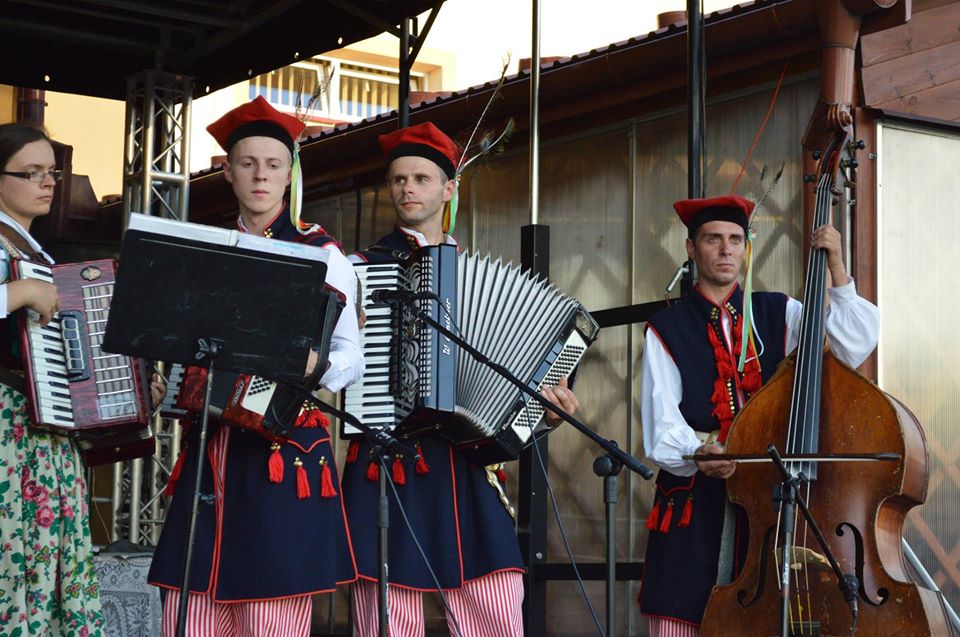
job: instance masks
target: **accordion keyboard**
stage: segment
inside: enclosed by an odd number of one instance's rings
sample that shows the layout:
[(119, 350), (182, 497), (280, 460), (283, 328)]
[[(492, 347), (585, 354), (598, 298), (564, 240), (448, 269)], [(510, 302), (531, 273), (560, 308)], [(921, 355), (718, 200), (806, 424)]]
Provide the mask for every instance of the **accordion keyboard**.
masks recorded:
[[(106, 353), (100, 348), (108, 316), (114, 281), (92, 281), (80, 286), (78, 297), (72, 302), (66, 302), (67, 295), (60, 291), (62, 310), (46, 326), (31, 318), (24, 327), (26, 344), (25, 361), (33, 388), (36, 424), (67, 429), (101, 425), (117, 420), (140, 419), (142, 409), (138, 396), (132, 358)], [(39, 280), (56, 283), (53, 269), (47, 265), (26, 261), (17, 261), (18, 278)], [(84, 278), (103, 271), (93, 266), (87, 266), (88, 275), (78, 272)], [(69, 266), (59, 266), (57, 273), (73, 273)]]
[[(371, 294), (376, 290), (393, 290), (404, 289), (404, 268), (398, 264), (382, 264), (355, 268), (360, 283), (366, 319), (361, 335), (361, 346), (366, 364), (366, 370), (362, 379), (345, 390), (344, 409), (354, 415), (362, 422), (370, 427), (391, 429), (405, 414), (402, 405), (398, 405), (398, 397), (394, 395), (396, 385), (397, 361), (392, 345), (397, 336), (398, 311), (396, 306), (371, 306)], [(356, 428), (344, 423), (343, 433), (347, 435), (360, 433)]]

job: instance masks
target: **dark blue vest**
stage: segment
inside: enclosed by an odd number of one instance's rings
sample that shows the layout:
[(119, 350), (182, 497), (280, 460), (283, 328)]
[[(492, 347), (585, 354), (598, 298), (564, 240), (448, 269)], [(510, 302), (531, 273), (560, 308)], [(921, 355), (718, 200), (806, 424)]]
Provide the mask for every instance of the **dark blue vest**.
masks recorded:
[[(659, 505), (659, 523), (670, 508), (672, 521), (663, 532), (659, 527), (650, 531), (639, 600), (643, 614), (699, 625), (712, 586), (716, 583), (726, 496), (725, 480), (708, 477), (699, 472), (689, 477), (681, 477), (661, 469), (658, 474), (655, 506)], [(681, 413), (692, 428), (702, 433), (720, 429), (720, 423), (712, 413), (715, 407), (711, 399), (717, 374), (714, 350), (708, 338), (709, 324), (718, 321), (724, 312), (731, 318), (742, 312), (742, 291), (737, 286), (722, 307), (715, 305), (696, 290), (686, 299), (651, 318), (647, 327), (657, 333), (679, 370), (682, 382)], [(779, 293), (754, 293), (752, 297), (756, 333), (763, 383), (768, 381), (785, 355), (787, 296)], [(678, 526), (687, 505), (691, 513), (688, 526)], [(742, 561), (742, 555), (733, 555), (734, 565)], [(734, 544), (739, 551), (741, 544), (739, 535)]]

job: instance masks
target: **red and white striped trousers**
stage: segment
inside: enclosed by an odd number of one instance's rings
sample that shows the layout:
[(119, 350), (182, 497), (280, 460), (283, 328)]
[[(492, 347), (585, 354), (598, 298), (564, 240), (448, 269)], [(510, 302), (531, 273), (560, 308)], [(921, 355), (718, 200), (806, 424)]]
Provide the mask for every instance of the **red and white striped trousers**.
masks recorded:
[(693, 625), (668, 619), (664, 619), (649, 617), (649, 637), (699, 637), (699, 628)]
[[(309, 595), (274, 600), (252, 601), (224, 603), (214, 601), (210, 593), (202, 594), (195, 593), (190, 595), (186, 618), (186, 635), (190, 637), (309, 637), (310, 631), (312, 601)], [(217, 472), (215, 495), (218, 509), (222, 504), (225, 460), (232, 428), (224, 426), (220, 428), (210, 442), (210, 449)], [(180, 600), (180, 590), (169, 590), (164, 601), (162, 619), (162, 637), (174, 637)]]
[[(190, 595), (186, 617), (186, 636), (191, 637), (310, 637), (312, 601), (309, 595), (273, 600), (224, 603), (213, 601), (210, 595), (195, 593)], [(176, 623), (180, 600), (180, 590), (169, 590), (164, 601), (162, 620), (162, 637), (174, 637), (176, 633)]]
[[(523, 637), (522, 613), (523, 587), (522, 573), (512, 571), (501, 571), (467, 582), (459, 589), (444, 590), (444, 595), (461, 632), (457, 633), (449, 611), (445, 614), (451, 637)], [(424, 637), (425, 625), (421, 592), (391, 585), (388, 589), (389, 637)], [(353, 587), (354, 619), (358, 637), (378, 637), (378, 603), (376, 582), (358, 580)]]

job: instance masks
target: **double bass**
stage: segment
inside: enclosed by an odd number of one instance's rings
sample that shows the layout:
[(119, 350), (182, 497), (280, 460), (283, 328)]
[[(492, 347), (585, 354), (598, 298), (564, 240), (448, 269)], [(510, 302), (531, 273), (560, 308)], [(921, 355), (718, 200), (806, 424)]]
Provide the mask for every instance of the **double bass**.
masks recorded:
[[(792, 528), (785, 528), (782, 504), (774, 506), (784, 479), (773, 463), (741, 464), (727, 482), (729, 499), (745, 511), (745, 554), (732, 582), (712, 588), (700, 629), (701, 637), (781, 636), (785, 617), (789, 636), (944, 637), (951, 634), (946, 613), (937, 594), (911, 581), (900, 545), (907, 512), (925, 501), (928, 475), (926, 443), (919, 423), (909, 410), (825, 349), (826, 252), (821, 249), (810, 253), (798, 349), (745, 405), (734, 422), (725, 446), (729, 456), (764, 454), (771, 443), (783, 454), (841, 461), (794, 460), (785, 462), (791, 475), (806, 478), (799, 490), (843, 573), (854, 577), (857, 614), (841, 591), (837, 577), (799, 511)], [(843, 186), (842, 158), (857, 147), (850, 142), (849, 127), (841, 127), (819, 155), (813, 228), (828, 223)], [(863, 454), (895, 454), (897, 461), (842, 461)], [(781, 599), (784, 572), (790, 573), (789, 598)], [(793, 542), (785, 551), (781, 545), (785, 539)]]

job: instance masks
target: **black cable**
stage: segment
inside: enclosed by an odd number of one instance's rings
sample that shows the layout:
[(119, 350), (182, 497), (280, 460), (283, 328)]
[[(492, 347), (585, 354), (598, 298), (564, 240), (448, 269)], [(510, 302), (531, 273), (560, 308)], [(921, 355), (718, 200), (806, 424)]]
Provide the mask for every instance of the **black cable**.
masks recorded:
[(598, 616), (585, 589), (585, 585), (578, 568), (572, 552), (566, 532), (559, 513), (559, 509), (555, 494), (552, 488), (535, 434), (533, 440), (534, 455), (537, 459), (539, 468), (543, 473), (548, 492), (552, 502), (555, 516), (563, 543), (578, 583), (582, 595), (587, 605), (597, 629), (598, 633), (601, 637), (606, 637)]

